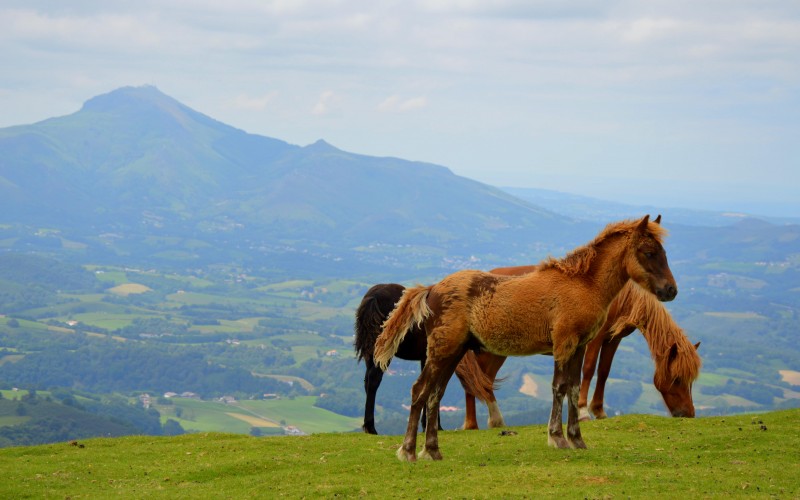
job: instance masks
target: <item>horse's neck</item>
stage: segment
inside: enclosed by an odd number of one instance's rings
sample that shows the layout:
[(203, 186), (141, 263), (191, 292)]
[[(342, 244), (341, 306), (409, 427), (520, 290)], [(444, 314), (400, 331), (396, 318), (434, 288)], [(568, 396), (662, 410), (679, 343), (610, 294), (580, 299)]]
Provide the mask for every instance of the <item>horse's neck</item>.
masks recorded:
[(614, 329), (618, 331), (622, 328), (629, 326), (639, 329), (644, 337), (653, 356), (660, 355), (673, 344), (680, 341), (684, 336), (680, 328), (665, 308), (654, 296), (637, 285), (629, 281), (615, 299), (615, 320)]
[(647, 343), (652, 356), (655, 358), (660, 357), (665, 355), (673, 344), (681, 344), (687, 342), (682, 330), (666, 311), (659, 302), (655, 307), (661, 307), (662, 311), (653, 311), (649, 314), (644, 315), (638, 323), (641, 331)]
[(627, 248), (622, 235), (615, 238), (610, 238), (599, 246), (589, 271), (593, 276), (593, 285), (596, 289), (597, 297), (608, 306), (630, 279), (624, 264)]

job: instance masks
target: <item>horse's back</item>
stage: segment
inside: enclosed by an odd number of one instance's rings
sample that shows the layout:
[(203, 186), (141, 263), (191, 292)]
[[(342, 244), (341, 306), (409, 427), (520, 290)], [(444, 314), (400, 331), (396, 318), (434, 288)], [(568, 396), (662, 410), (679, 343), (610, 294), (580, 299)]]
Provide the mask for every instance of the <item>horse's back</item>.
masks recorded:
[(368, 290), (364, 296), (356, 311), (354, 328), (355, 332), (354, 346), (359, 359), (371, 359), (373, 355), (375, 342), (381, 331), (382, 324), (393, 309), (395, 304), (401, 297), (404, 289), (402, 285), (391, 283), (375, 285)]

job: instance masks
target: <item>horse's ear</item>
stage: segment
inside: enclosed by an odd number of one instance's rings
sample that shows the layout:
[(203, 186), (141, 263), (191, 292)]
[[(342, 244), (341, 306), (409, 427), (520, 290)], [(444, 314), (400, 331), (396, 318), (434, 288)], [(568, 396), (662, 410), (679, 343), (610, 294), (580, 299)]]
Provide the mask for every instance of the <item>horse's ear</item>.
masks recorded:
[(637, 228), (640, 232), (646, 232), (648, 226), (649, 220), (649, 214), (648, 214), (641, 220)]
[(698, 350), (701, 343), (702, 342), (699, 342), (694, 345), (694, 346), (696, 350)]
[(670, 363), (676, 359), (678, 355), (678, 348), (677, 343), (673, 343), (671, 347), (670, 348), (668, 356), (668, 362), (671, 362)]
[(660, 225), (661, 219), (661, 214), (659, 214), (653, 222)]

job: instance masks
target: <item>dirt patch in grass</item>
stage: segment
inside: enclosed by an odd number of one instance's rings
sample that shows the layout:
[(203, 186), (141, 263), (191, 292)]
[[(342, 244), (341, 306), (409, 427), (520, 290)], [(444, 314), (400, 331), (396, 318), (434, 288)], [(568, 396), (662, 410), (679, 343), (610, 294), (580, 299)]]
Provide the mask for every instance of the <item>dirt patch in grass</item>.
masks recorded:
[(225, 413), (230, 416), (246, 422), (254, 427), (279, 427), (279, 425), (266, 419), (230, 412)]
[(779, 370), (779, 374), (781, 375), (783, 381), (787, 382), (792, 385), (800, 386), (800, 372), (792, 370)]
[(152, 289), (144, 285), (133, 283), (127, 283), (120, 285), (116, 286), (108, 290), (110, 292), (117, 295), (125, 296), (133, 294), (139, 294), (147, 292), (152, 290)]

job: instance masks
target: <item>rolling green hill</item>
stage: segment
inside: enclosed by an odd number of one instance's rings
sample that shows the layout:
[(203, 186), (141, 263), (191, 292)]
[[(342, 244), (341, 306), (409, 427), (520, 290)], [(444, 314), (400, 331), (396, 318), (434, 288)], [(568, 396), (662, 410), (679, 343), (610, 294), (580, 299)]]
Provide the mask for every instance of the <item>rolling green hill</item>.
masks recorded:
[(589, 450), (557, 450), (546, 447), (546, 426), (517, 427), (505, 436), (496, 430), (439, 433), (444, 460), (436, 462), (401, 463), (394, 457), (401, 438), (354, 433), (260, 438), (232, 434), (202, 433), (171, 438), (135, 437), (84, 440), (43, 446), (0, 449), (0, 463), (7, 464), (0, 492), (4, 498), (81, 497), (212, 498), (280, 497), (461, 498), (706, 498), (754, 497), (795, 498), (800, 494), (797, 454), (800, 438), (797, 429), (800, 410), (716, 418), (676, 419), (642, 415), (632, 415), (581, 425)]

